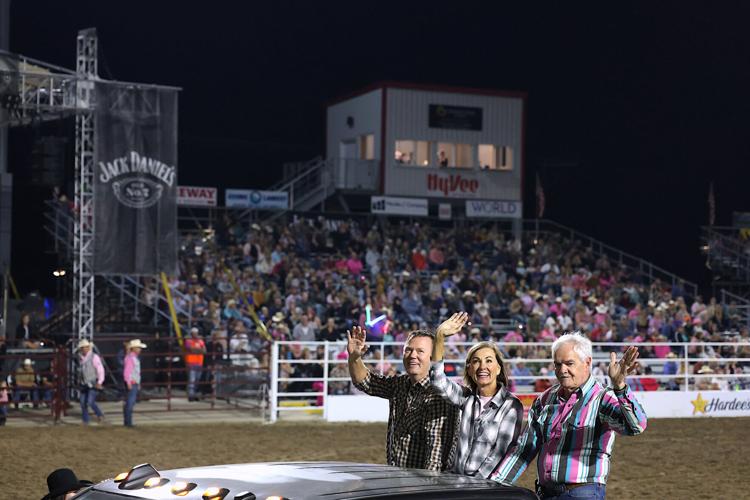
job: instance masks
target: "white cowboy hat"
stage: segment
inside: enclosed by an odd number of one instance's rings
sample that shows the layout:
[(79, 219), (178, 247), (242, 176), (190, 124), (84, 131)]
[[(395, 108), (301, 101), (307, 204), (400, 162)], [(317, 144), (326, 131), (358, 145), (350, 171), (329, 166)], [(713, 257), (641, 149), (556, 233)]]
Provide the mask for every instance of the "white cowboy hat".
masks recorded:
[(86, 347), (90, 347), (93, 345), (92, 344), (89, 340), (85, 339), (81, 339), (78, 343), (76, 349), (80, 349)]
[(132, 349), (133, 348), (141, 348), (143, 349), (147, 347), (146, 344), (142, 343), (139, 339), (134, 339), (129, 342), (128, 347)]

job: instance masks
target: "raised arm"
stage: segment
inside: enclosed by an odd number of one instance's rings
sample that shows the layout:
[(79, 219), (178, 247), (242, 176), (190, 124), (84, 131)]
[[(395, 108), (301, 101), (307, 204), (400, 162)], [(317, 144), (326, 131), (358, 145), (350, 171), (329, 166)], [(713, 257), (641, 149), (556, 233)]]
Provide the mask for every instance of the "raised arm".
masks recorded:
[(444, 338), (459, 332), (463, 326), (468, 320), (468, 313), (463, 313), (455, 313), (438, 327), (433, 345), (432, 358), (431, 382), (433, 386), (442, 397), (454, 405), (459, 406), (463, 405), (470, 392), (468, 389), (452, 381), (445, 375), (443, 358), (444, 356)]
[(625, 382), (626, 376), (635, 370), (639, 353), (636, 346), (629, 346), (618, 362), (615, 352), (610, 352), (610, 364), (608, 372), (613, 388), (604, 394), (600, 407), (599, 418), (616, 432), (626, 435), (637, 435), (644, 431), (647, 426), (647, 418), (644, 410), (640, 403), (636, 400), (633, 393)]
[(362, 357), (367, 350), (365, 330), (359, 326), (354, 326), (351, 331), (347, 331), (348, 342), (347, 346), (349, 371), (351, 379), (354, 384), (360, 384), (365, 381), (370, 372), (363, 362)]
[(347, 331), (348, 340), (347, 349), (349, 355), (348, 360), (348, 365), (351, 379), (356, 388), (372, 396), (389, 399), (393, 396), (394, 390), (398, 381), (398, 377), (385, 376), (371, 372), (366, 366), (362, 359), (362, 355), (368, 350), (365, 341), (366, 336), (364, 328), (355, 325), (351, 332)]
[(441, 361), (444, 356), (444, 338), (459, 333), (468, 320), (468, 315), (465, 311), (459, 313), (455, 313), (449, 318), (439, 325), (436, 332), (436, 337), (433, 345), (432, 358), (433, 362)]

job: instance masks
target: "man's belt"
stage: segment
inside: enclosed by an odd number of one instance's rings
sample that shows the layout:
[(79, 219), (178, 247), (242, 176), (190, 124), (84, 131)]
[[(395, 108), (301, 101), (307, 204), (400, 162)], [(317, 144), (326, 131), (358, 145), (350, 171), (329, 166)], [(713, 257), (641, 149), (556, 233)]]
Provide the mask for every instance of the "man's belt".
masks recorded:
[(559, 496), (569, 491), (593, 483), (550, 483), (540, 484), (537, 479), (535, 483), (537, 495), (541, 498)]

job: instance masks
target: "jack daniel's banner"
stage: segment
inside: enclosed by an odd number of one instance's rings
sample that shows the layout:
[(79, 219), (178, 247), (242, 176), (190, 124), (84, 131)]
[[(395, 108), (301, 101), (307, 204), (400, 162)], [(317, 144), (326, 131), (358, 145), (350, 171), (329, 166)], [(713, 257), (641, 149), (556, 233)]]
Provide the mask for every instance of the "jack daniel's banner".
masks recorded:
[(163, 271), (168, 273), (175, 272), (177, 265), (177, 90), (96, 83), (96, 140), (94, 168), (94, 215), (95, 219), (94, 272), (102, 274), (153, 274)]

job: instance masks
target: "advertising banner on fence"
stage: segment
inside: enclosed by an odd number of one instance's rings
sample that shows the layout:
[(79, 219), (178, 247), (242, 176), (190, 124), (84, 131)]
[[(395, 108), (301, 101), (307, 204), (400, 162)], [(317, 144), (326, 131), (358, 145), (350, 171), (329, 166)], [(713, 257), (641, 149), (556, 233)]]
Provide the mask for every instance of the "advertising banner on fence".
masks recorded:
[(739, 391), (666, 391), (638, 392), (636, 396), (643, 405), (648, 417), (660, 418), (679, 417), (732, 417), (741, 416), (750, 417), (750, 391), (746, 390)]
[[(739, 391), (666, 391), (636, 392), (636, 397), (643, 406), (648, 418), (684, 418), (707, 417), (750, 417), (750, 390)], [(379, 421), (386, 422), (388, 417), (388, 401), (364, 395), (352, 395), (350, 396), (329, 396), (327, 417), (328, 421), (359, 421), (368, 422)], [(524, 406), (524, 413), (527, 413), (537, 394), (517, 394)]]
[(94, 273), (155, 274), (162, 271), (172, 273), (177, 266), (177, 90), (161, 88), (125, 86), (96, 82), (97, 107), (95, 117), (97, 139), (94, 157), (94, 213), (96, 230), (94, 244)]
[(227, 189), (225, 195), (225, 206), (228, 208), (249, 208), (267, 210), (286, 210), (289, 206), (289, 194), (285, 191), (267, 191), (236, 189)]
[(405, 198), (378, 196), (371, 196), (371, 212), (375, 214), (385, 214), (415, 216), (428, 216), (428, 203), (427, 199), (415, 198)]
[(522, 203), (519, 201), (495, 200), (466, 200), (466, 216), (474, 218), (509, 218), (518, 219), (522, 218)]
[(216, 207), (218, 198), (218, 190), (214, 187), (188, 186), (178, 186), (177, 202), (178, 206), (205, 207)]

